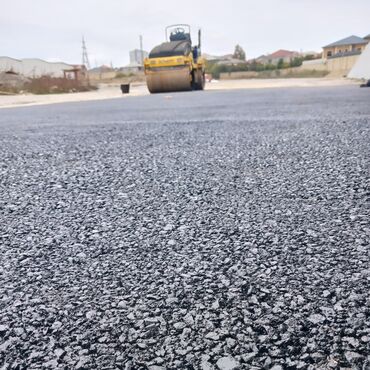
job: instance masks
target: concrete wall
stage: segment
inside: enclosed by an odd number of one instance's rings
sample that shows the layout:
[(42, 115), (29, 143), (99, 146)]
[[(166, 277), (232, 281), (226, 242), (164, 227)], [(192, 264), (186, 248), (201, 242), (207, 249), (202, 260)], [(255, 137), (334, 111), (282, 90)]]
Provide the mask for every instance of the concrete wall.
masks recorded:
[(331, 77), (340, 77), (347, 76), (347, 75), (353, 67), (358, 59), (359, 59), (360, 55), (356, 55), (352, 56), (343, 57), (328, 59), (327, 62), (327, 67)]
[(259, 73), (257, 72), (251, 71), (247, 71), (245, 72), (239, 72), (221, 73), (220, 75), (220, 79), (222, 80), (243, 79), (247, 79), (254, 78), (258, 77)]
[(264, 78), (278, 78), (276, 77), (284, 78), (293, 76), (312, 77), (318, 77), (323, 76), (327, 71), (329, 77), (343, 77), (347, 75), (353, 67), (360, 56), (357, 55), (353, 56), (343, 57), (324, 60), (317, 60), (305, 62), (299, 67), (270, 71), (255, 72), (253, 71), (242, 72), (220, 73), (220, 79), (224, 80), (239, 79)]
[(330, 77), (342, 77), (347, 75), (353, 67), (356, 62), (361, 55), (353, 55), (349, 56), (334, 58), (326, 59), (303, 62), (302, 67), (301, 65), (301, 70), (305, 70), (328, 71)]
[(327, 71), (328, 69), (327, 65), (326, 60), (320, 59), (315, 59), (317, 60), (304, 61), (300, 67), (298, 67), (302, 70), (306, 70), (311, 71), (309, 70), (323, 71)]
[(240, 72), (220, 73), (220, 80), (246, 79), (259, 78), (278, 78), (301, 77), (322, 77), (323, 73), (321, 73), (327, 71), (324, 69), (320, 70), (310, 69), (302, 70), (301, 67), (295, 67), (293, 68), (288, 68), (284, 69), (267, 71), (256, 72), (254, 71)]

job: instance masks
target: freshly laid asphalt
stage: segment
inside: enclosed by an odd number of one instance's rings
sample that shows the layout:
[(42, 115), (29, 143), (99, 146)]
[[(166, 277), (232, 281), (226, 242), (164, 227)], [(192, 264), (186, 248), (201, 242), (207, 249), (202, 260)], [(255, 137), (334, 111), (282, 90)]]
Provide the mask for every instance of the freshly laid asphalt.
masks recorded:
[(369, 369), (370, 362), (370, 90), (350, 86), (331, 88), (303, 88), (201, 92), (155, 95), (97, 102), (65, 104), (0, 110), (0, 369), (140, 369), (159, 370), (182, 369), (221, 370), (244, 369)]

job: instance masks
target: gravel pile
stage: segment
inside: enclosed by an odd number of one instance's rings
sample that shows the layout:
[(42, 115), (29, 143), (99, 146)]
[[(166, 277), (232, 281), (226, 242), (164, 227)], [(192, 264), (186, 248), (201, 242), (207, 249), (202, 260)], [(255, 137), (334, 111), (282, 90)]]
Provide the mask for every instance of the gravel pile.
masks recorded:
[(100, 369), (151, 370), (190, 369), (213, 370), (254, 369), (370, 369), (370, 227), (369, 222), (370, 108), (367, 90), (351, 88), (303, 89), (193, 93), (155, 96), (112, 101), (3, 110), (0, 117), (0, 369)]

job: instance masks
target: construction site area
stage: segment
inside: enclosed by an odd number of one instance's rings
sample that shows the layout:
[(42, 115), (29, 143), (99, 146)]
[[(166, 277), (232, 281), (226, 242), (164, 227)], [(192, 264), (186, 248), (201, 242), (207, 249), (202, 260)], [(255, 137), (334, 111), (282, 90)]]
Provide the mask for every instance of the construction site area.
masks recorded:
[(46, 1), (12, 0), (0, 13), (0, 52), (10, 56), (0, 56), (0, 370), (317, 370), (370, 370), (370, 36), (367, 29), (370, 3), (358, 0), (360, 9), (335, 0), (314, 4), (311, 0), (250, 2), (239, 0), (220, 6), (209, 0), (181, 4), (164, 0), (149, 6), (147, 2), (83, 1), (65, 0), (62, 6)]
[[(69, 101), (95, 100), (119, 97), (120, 86), (126, 85), (133, 95), (162, 92), (187, 91), (197, 89), (255, 88), (297, 86), (322, 86), (345, 85), (351, 83), (370, 83), (370, 34), (364, 37), (350, 36), (323, 47), (322, 52), (297, 52), (281, 49), (273, 53), (246, 61), (243, 49), (238, 44), (234, 53), (222, 56), (212, 56), (201, 51), (201, 33), (199, 29), (197, 45), (192, 45), (190, 25), (175, 25), (166, 28), (166, 41), (156, 47), (149, 53), (142, 49), (142, 36), (140, 36), (140, 48), (130, 51), (130, 64), (121, 68), (115, 68), (103, 65), (95, 68), (91, 67), (85, 39), (82, 39), (82, 64), (71, 65), (63, 62), (49, 62), (39, 59), (25, 59), (19, 60), (8, 57), (0, 57), (0, 96), (14, 96), (0, 101), (0, 107), (25, 104), (36, 104)], [(89, 92), (96, 92), (70, 97), (62, 94)], [(36, 95), (52, 95), (58, 95), (53, 97), (39, 97)], [(160, 65), (162, 59), (166, 64)], [(189, 70), (188, 65), (194, 65)]]

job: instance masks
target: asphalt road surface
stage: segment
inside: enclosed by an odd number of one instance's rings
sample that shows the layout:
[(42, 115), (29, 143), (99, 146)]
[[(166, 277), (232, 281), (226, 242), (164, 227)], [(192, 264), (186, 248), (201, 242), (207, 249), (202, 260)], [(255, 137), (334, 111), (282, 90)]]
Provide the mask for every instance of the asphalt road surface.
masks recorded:
[(370, 369), (370, 191), (370, 90), (351, 87), (200, 92), (158, 95), (97, 102), (78, 103), (0, 110), (0, 369), (200, 369), (204, 370), (271, 369)]

